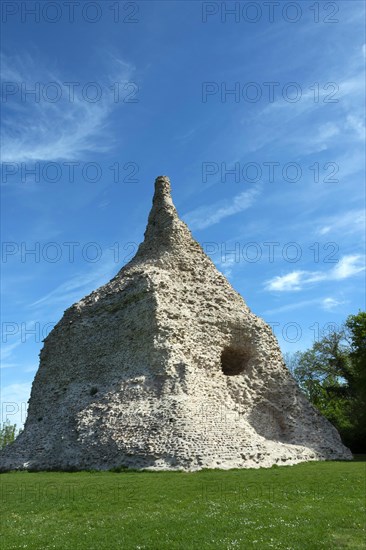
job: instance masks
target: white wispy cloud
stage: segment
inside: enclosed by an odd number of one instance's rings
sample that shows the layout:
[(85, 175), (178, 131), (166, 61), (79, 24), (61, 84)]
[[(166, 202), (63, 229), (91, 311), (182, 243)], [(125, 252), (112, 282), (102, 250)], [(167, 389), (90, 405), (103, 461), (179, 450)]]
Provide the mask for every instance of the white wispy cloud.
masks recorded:
[(329, 143), (333, 141), (340, 134), (341, 130), (340, 126), (332, 122), (327, 122), (327, 123), (320, 125), (317, 130), (314, 134), (312, 138), (312, 148), (321, 151), (328, 149)]
[(235, 196), (230, 200), (222, 201), (196, 209), (188, 213), (183, 217), (185, 221), (192, 230), (203, 229), (211, 226), (230, 216), (237, 214), (251, 207), (262, 190), (258, 187), (253, 187), (255, 188), (243, 192)]
[(364, 117), (361, 115), (356, 116), (352, 114), (351, 114), (347, 116), (346, 120), (345, 127), (354, 131), (361, 141), (365, 141), (365, 126)]
[(265, 290), (281, 292), (286, 291), (296, 291), (300, 290), (307, 285), (323, 281), (340, 280), (346, 279), (360, 273), (365, 270), (364, 258), (358, 254), (343, 256), (338, 263), (334, 267), (327, 271), (315, 271), (297, 270), (281, 276), (276, 276), (265, 282)]
[(331, 233), (342, 232), (343, 236), (345, 234), (361, 233), (359, 234), (364, 237), (365, 229), (365, 213), (363, 209), (354, 209), (337, 215), (325, 217), (320, 223), (319, 227), (316, 231), (317, 234), (322, 235)]
[(309, 274), (305, 271), (294, 271), (282, 276), (276, 276), (265, 283), (265, 289), (272, 291), (283, 291), (300, 290), (304, 282), (304, 278), (307, 274), (307, 283), (309, 280)]
[(321, 304), (322, 308), (326, 311), (334, 311), (337, 307), (346, 303), (346, 301), (337, 299), (332, 297), (328, 297), (323, 299), (322, 298)]
[(109, 281), (112, 276), (117, 272), (120, 266), (112, 261), (86, 273), (82, 272), (75, 275), (74, 277), (59, 285), (53, 290), (30, 304), (32, 308), (46, 305), (48, 309), (51, 305), (57, 305), (61, 304), (67, 307), (79, 300), (84, 296)]
[[(12, 356), (15, 349), (21, 344), (21, 340), (19, 338), (17, 341), (7, 344), (2, 344), (1, 347), (1, 368), (8, 368), (16, 366), (14, 363), (8, 361)], [(5, 327), (3, 326), (2, 328), (4, 332)]]
[(318, 298), (307, 300), (297, 301), (275, 308), (264, 311), (262, 315), (270, 315), (292, 311), (305, 308), (317, 306), (326, 311), (334, 311), (338, 306), (342, 305), (347, 302), (333, 297), (326, 297), (324, 298)]
[(324, 277), (336, 280), (340, 280), (348, 278), (361, 272), (365, 270), (365, 264), (364, 259), (361, 255), (355, 254), (353, 255), (348, 255), (343, 257), (335, 267), (331, 270), (330, 277)]
[[(85, 83), (81, 82), (74, 89), (74, 93), (64, 84), (70, 80), (45, 68), (39, 60), (33, 60), (29, 55), (9, 57), (2, 55), (2, 83), (9, 83), (18, 91), (7, 97), (3, 104), (2, 149), (2, 162), (51, 161), (58, 161), (62, 159), (75, 160), (82, 158), (87, 152), (104, 152), (111, 148), (111, 133), (107, 130), (112, 112), (120, 106), (121, 102), (115, 100), (114, 92), (109, 88), (111, 79), (107, 78), (102, 82), (96, 82), (102, 92), (100, 99), (94, 103), (86, 100), (82, 90)], [(115, 70), (119, 82), (122, 86), (131, 79), (133, 67), (119, 60), (119, 64)], [(42, 92), (44, 84), (54, 83), (56, 88), (49, 88), (49, 96), (57, 89), (61, 91), (61, 98), (54, 102), (47, 100)], [(22, 99), (21, 92), (22, 88), (37, 89), (37, 85), (41, 91), (39, 100), (30, 95)]]
[[(357, 68), (355, 74), (351, 75), (345, 75), (341, 78), (332, 79), (330, 73), (326, 81), (327, 85), (316, 87), (310, 81), (308, 86), (301, 86), (298, 82), (298, 91), (299, 101), (293, 103), (289, 102), (286, 96), (282, 96), (268, 105), (262, 112), (269, 114), (272, 111), (282, 110), (285, 114), (287, 112), (290, 119), (315, 108), (326, 108), (331, 101), (338, 103), (342, 99), (357, 96), (362, 96), (364, 93), (364, 70)], [(360, 61), (362, 56), (357, 55)]]
[(314, 299), (310, 300), (306, 300), (294, 302), (281, 306), (274, 308), (269, 309), (263, 312), (263, 315), (270, 315), (282, 313), (304, 308), (315, 305), (319, 303), (319, 299)]
[[(271, 143), (275, 144), (280, 141), (302, 154), (310, 154), (330, 149), (334, 145), (343, 145), (348, 148), (351, 142), (354, 146), (362, 145), (365, 139), (364, 116), (365, 89), (364, 84), (365, 77), (364, 65), (364, 46), (354, 51), (340, 70), (339, 63), (325, 65), (322, 72), (323, 76), (322, 82), (314, 83), (318, 79), (315, 75), (306, 82), (298, 82), (298, 102), (291, 102), (282, 94), (278, 93), (273, 101), (260, 110), (253, 121), (253, 127), (260, 120), (260, 133), (254, 132), (251, 137), (250, 152), (257, 151)], [(261, 123), (264, 119), (271, 128), (271, 132), (264, 132)], [(329, 107), (333, 107), (332, 121), (329, 121)], [(247, 125), (247, 116), (241, 120), (242, 124)], [(295, 91), (291, 90), (292, 95), (295, 96)], [(297, 132), (300, 126), (302, 131)]]

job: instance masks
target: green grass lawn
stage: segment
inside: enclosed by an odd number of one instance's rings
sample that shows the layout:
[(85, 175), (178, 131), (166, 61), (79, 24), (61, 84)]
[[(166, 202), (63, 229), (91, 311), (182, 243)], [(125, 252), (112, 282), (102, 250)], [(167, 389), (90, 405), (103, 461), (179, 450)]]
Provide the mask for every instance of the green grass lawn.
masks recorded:
[(203, 471), (195, 473), (169, 472), (114, 472), (40, 473), (17, 472), (1, 474), (1, 532), (0, 547), (5, 550), (24, 548), (31, 549), (89, 550), (96, 549), (147, 549), (151, 550), (172, 549), (268, 549), (365, 548), (365, 495), (366, 461), (361, 459), (351, 462), (319, 462), (257, 470)]

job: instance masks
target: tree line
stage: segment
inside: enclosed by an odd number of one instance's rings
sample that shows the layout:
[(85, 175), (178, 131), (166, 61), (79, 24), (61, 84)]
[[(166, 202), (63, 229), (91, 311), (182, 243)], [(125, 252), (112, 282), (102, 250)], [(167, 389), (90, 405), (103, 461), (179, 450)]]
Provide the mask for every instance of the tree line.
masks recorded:
[(339, 329), (330, 331), (318, 341), (308, 350), (285, 355), (285, 362), (301, 389), (315, 407), (336, 427), (340, 434), (343, 442), (354, 453), (366, 453), (366, 311), (360, 311), (355, 315), (350, 315)]

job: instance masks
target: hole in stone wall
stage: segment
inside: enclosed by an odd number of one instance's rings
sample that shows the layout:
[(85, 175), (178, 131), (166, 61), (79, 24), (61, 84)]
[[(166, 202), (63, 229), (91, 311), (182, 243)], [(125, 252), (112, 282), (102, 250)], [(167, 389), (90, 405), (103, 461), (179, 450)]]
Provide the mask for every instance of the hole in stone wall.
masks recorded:
[(233, 376), (241, 374), (246, 368), (248, 364), (250, 358), (250, 354), (248, 350), (235, 348), (231, 347), (227, 347), (222, 351), (221, 358), (221, 367), (224, 374), (228, 376)]

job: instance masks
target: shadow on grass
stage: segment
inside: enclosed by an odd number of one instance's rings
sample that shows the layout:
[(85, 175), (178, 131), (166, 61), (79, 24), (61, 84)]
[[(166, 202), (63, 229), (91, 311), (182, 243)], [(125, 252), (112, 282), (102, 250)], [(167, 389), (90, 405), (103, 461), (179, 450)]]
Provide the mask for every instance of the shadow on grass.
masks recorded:
[(353, 457), (353, 461), (362, 462), (366, 461), (366, 454), (354, 454)]

